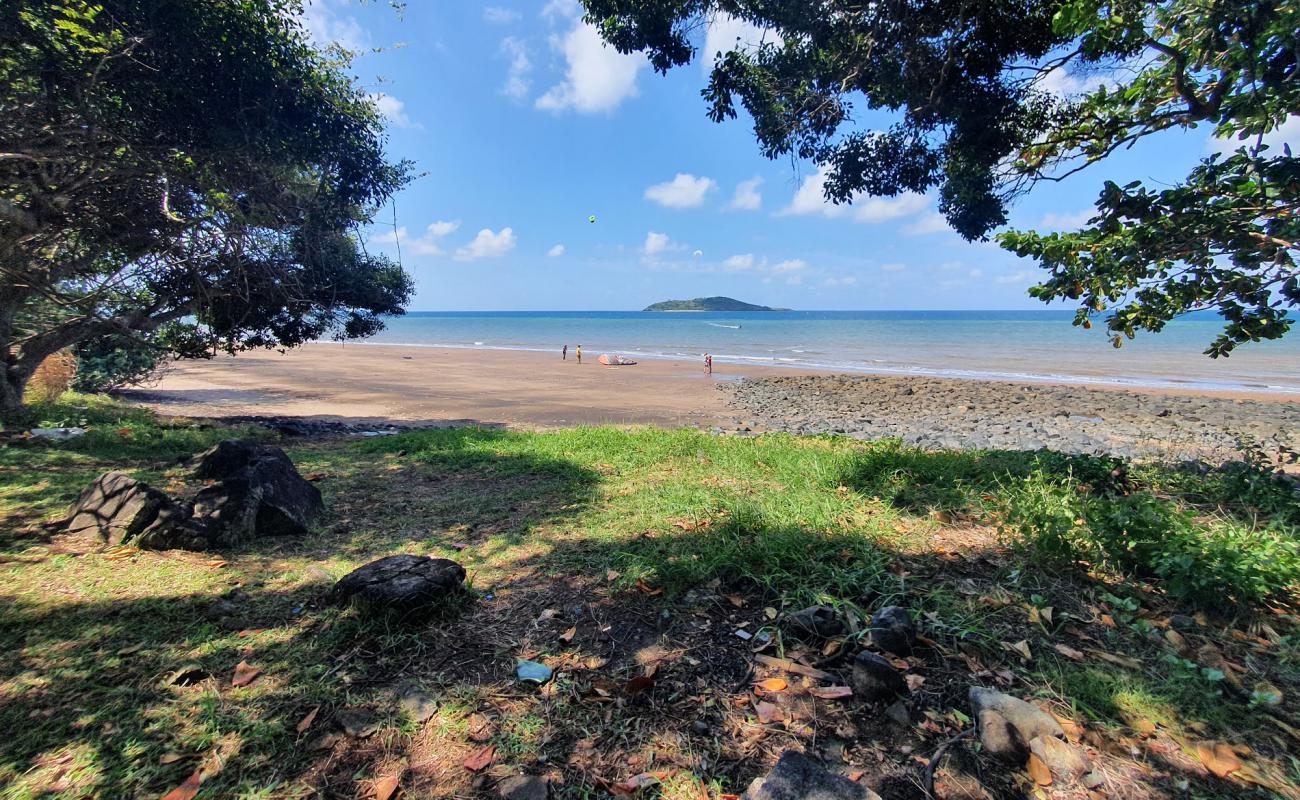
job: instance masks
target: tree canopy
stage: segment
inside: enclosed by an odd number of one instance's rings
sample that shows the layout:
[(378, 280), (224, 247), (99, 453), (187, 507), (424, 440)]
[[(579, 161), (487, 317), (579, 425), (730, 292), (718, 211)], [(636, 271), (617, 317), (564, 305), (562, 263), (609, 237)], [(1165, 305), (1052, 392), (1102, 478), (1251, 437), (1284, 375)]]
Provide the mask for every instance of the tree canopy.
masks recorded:
[(381, 315), (400, 313), (411, 291), (411, 280), (398, 265), (365, 251), (355, 231), (408, 177), (408, 168), (385, 156), (383, 122), (372, 101), (349, 77), (345, 54), (315, 48), (297, 23), (297, 0), (188, 0), (182, 4), (163, 0), (15, 0), (0, 7), (0, 290), (0, 412), (18, 408), (26, 378), (49, 353), (100, 336), (126, 336), (179, 355), (193, 356), (258, 347), (290, 346), (324, 336), (366, 336), (382, 327)]
[[(1287, 312), (1300, 302), (1296, 262), (1300, 168), (1288, 149), (1267, 146), (1263, 138), (1300, 112), (1300, 6), (1275, 0), (993, 0), (972, 4), (953, 0), (900, 0), (867, 4), (842, 0), (584, 0), (588, 18), (620, 52), (643, 51), (661, 73), (693, 59), (700, 28), (725, 16), (742, 21), (761, 33), (717, 54), (704, 95), (711, 118), (718, 122), (748, 111), (763, 154), (810, 159), (827, 169), (826, 198), (839, 204), (860, 196), (934, 192), (949, 224), (967, 239), (984, 238), (1006, 224), (1009, 204), (1040, 181), (1060, 180), (1153, 133), (1202, 125), (1241, 145), (1232, 154), (1208, 156), (1178, 184), (1162, 188), (1106, 183), (1096, 203), (1096, 215), (1083, 230), (1056, 234), (1004, 231), (998, 237), (1006, 249), (1037, 260), (1048, 275), (1030, 294), (1041, 299), (1078, 301), (1076, 324), (1089, 328), (1092, 316), (1103, 312), (1116, 346), (1139, 330), (1158, 331), (1171, 319), (1196, 308), (1215, 308), (1225, 317), (1225, 328), (1206, 353), (1225, 356), (1239, 343), (1282, 336), (1292, 324)], [(863, 130), (853, 120), (854, 104), (897, 113), (888, 130)], [(1082, 90), (1069, 95), (1049, 90), (1064, 75), (1089, 77)]]

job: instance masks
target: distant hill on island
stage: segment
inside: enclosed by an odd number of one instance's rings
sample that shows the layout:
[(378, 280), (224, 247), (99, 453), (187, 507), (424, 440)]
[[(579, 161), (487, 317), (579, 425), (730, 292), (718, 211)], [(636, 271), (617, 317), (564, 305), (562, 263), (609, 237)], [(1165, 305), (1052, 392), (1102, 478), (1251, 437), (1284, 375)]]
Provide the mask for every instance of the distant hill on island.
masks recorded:
[(646, 307), (643, 311), (652, 312), (697, 311), (716, 311), (729, 312), (752, 311), (785, 311), (790, 309), (775, 308), (747, 303), (727, 297), (717, 296), (716, 297), (698, 298), (687, 300), (670, 300), (658, 302)]

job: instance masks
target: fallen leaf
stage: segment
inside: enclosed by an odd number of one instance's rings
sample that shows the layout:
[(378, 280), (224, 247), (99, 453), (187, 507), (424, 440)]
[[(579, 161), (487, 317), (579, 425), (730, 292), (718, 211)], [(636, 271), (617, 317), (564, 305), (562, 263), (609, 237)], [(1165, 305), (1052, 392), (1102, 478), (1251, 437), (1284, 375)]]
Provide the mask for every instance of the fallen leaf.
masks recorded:
[(1035, 783), (1041, 786), (1047, 786), (1052, 784), (1053, 780), (1050, 770), (1044, 762), (1035, 755), (1030, 754), (1026, 767), (1028, 773)]
[(657, 587), (653, 587), (642, 578), (639, 578), (636, 583), (637, 587), (645, 594), (652, 597), (662, 595), (665, 591), (661, 588)]
[(804, 675), (818, 679), (825, 680), (833, 678), (831, 674), (818, 669), (797, 663), (788, 659), (760, 654), (756, 654), (754, 658), (758, 663), (788, 672)]
[(310, 709), (307, 713), (296, 725), (296, 731), (301, 734), (308, 730), (313, 723), (320, 709), (319, 704)]
[(764, 692), (782, 692), (788, 688), (788, 681), (782, 678), (769, 678), (759, 682), (755, 687)]
[(1242, 763), (1230, 746), (1221, 742), (1205, 741), (1196, 744), (1196, 752), (1205, 768), (1218, 777), (1223, 778), (1242, 768)]
[(1153, 736), (1157, 731), (1157, 725), (1151, 720), (1143, 718), (1132, 722), (1131, 727), (1139, 734), (1145, 737)]
[(1031, 661), (1033, 657), (1027, 640), (1023, 640), (1013, 643), (1002, 642), (1003, 648), (1016, 653), (1025, 661)]
[(745, 601), (741, 596), (733, 594), (725, 595), (725, 597), (730, 604), (737, 608), (741, 608), (745, 606)]
[(610, 792), (616, 795), (625, 794), (635, 794), (640, 790), (660, 783), (660, 778), (656, 775), (652, 773), (642, 773), (621, 782), (609, 785)]
[(1113, 664), (1130, 669), (1136, 670), (1140, 670), (1143, 666), (1141, 662), (1135, 659), (1125, 656), (1118, 655), (1095, 649), (1089, 649), (1088, 652), (1096, 657)]
[(314, 471), (309, 473), (305, 476), (307, 481), (316, 482), (328, 477), (328, 473), (319, 471)]
[(851, 687), (847, 686), (830, 686), (828, 687), (814, 687), (809, 690), (809, 693), (816, 697), (823, 699), (841, 699), (851, 697), (853, 694)]
[(648, 665), (643, 675), (628, 680), (623, 686), (624, 692), (632, 694), (641, 692), (650, 688), (654, 685), (657, 673), (658, 663)]
[(576, 635), (577, 627), (575, 624), (562, 633), (557, 637), (559, 642), (566, 645), (570, 644)]
[(1054, 607), (1050, 607), (1039, 608), (1039, 613), (1043, 620), (1049, 625), (1053, 624)]
[(779, 707), (771, 703), (761, 701), (755, 704), (755, 710), (757, 718), (761, 724), (769, 724), (783, 721), (785, 717), (783, 713)]
[(913, 693), (917, 692), (926, 680), (924, 676), (913, 674), (907, 674), (905, 677), (909, 691)]
[(463, 762), (463, 766), (468, 770), (475, 772), (483, 770), (493, 762), (496, 749), (495, 745), (489, 744), (477, 751)]
[(1074, 661), (1083, 661), (1085, 657), (1083, 652), (1064, 644), (1058, 643), (1053, 646), (1057, 652)]
[(1184, 637), (1176, 630), (1169, 628), (1164, 633), (1164, 637), (1167, 643), (1177, 652), (1181, 654), (1188, 652), (1190, 648)]
[(1102, 625), (1109, 628), (1116, 628), (1116, 624), (1112, 616), (1108, 614), (1101, 614), (1099, 618)]
[(163, 796), (161, 800), (192, 800), (197, 794), (201, 784), (205, 776), (201, 767), (195, 770), (186, 780)]
[(223, 559), (212, 559), (204, 563), (207, 567), (214, 569), (219, 569), (228, 566), (229, 562)]
[(159, 762), (160, 764), (165, 765), (177, 762), (185, 758), (183, 754), (171, 751), (160, 757)]
[(391, 800), (395, 795), (399, 789), (400, 780), (398, 776), (390, 775), (379, 778), (375, 781), (373, 787), (374, 800)]
[(606, 579), (608, 582), (612, 582), (616, 580), (621, 577), (621, 573), (615, 570), (607, 570)]
[(253, 666), (242, 660), (236, 667), (234, 673), (231, 683), (232, 687), (242, 687), (247, 686), (256, 680), (262, 673), (261, 669)]
[(765, 607), (764, 610), (764, 614), (768, 620), (773, 620), (777, 618), (778, 613), (776, 609), (772, 607)]
[(940, 510), (935, 510), (930, 513), (931, 517), (942, 524), (951, 524), (953, 521), (953, 516), (948, 512)]

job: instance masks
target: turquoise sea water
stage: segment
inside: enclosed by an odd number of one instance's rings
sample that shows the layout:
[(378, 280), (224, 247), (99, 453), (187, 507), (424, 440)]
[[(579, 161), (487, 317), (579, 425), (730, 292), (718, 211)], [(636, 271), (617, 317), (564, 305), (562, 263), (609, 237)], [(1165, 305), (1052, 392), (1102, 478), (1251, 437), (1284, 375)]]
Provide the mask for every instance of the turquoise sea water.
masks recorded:
[(1300, 393), (1300, 330), (1285, 340), (1245, 345), (1229, 358), (1213, 360), (1201, 353), (1220, 328), (1217, 316), (1202, 313), (1178, 320), (1161, 333), (1141, 335), (1116, 351), (1101, 330), (1084, 331), (1071, 325), (1072, 311), (1033, 311), (811, 311), (728, 313), (567, 312), (415, 312), (389, 321), (388, 330), (370, 339), (371, 343), (468, 348), (558, 351), (563, 344), (582, 345), (589, 358), (608, 351), (636, 358), (698, 358), (709, 351), (717, 364), (742, 363), (862, 372), (1028, 380), (1060, 380), (1158, 387), (1186, 387)]

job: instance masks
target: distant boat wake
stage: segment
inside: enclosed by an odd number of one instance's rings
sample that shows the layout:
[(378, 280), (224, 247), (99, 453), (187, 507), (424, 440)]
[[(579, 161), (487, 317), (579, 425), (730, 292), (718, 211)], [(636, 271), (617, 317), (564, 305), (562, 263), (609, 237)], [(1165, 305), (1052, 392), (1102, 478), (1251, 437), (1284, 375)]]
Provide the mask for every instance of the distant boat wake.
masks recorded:
[(740, 329), (743, 327), (740, 325), (731, 325), (709, 322), (704, 323), (711, 326), (732, 329)]

